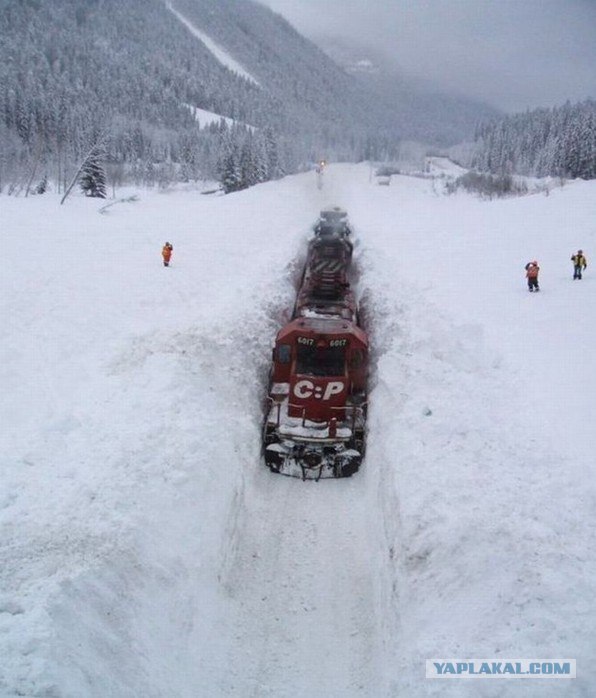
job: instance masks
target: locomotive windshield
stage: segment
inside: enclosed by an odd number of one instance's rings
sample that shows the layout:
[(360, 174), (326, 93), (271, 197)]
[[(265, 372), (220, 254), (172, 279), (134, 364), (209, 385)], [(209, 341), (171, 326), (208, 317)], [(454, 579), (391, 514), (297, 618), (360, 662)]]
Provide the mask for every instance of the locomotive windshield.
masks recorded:
[(343, 376), (345, 372), (346, 347), (324, 347), (310, 346), (299, 344), (297, 348), (296, 374), (315, 376)]

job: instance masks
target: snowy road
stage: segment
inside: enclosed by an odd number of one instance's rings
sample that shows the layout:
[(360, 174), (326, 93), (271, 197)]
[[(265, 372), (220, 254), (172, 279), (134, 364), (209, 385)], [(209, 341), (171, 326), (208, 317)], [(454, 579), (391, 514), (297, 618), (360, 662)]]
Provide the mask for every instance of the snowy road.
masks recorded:
[[(321, 191), (312, 172), (225, 197), (204, 197), (192, 192), (142, 194), (140, 201), (98, 216), (93, 201), (74, 198), (61, 208), (51, 196), (1, 200), (2, 229), (19, 241), (19, 255), (5, 271), (0, 294), (0, 380), (5, 389), (0, 437), (3, 489), (1, 493), (0, 694), (74, 698), (281, 696), (294, 698), (428, 696), (593, 696), (596, 674), (591, 667), (596, 611), (594, 568), (596, 481), (592, 456), (596, 377), (594, 316), (596, 297), (590, 266), (582, 287), (570, 280), (567, 259), (574, 249), (596, 250), (594, 183), (576, 183), (543, 195), (487, 203), (465, 195), (442, 197), (439, 182), (398, 176), (388, 188), (370, 183), (368, 166), (328, 167)], [(273, 476), (259, 463), (260, 411), (273, 337), (293, 300), (295, 275), (308, 230), (320, 208), (331, 203), (346, 207), (359, 235), (356, 252), (374, 350), (368, 450), (364, 466), (352, 480), (314, 483)], [(425, 681), (425, 658), (472, 657), (577, 657), (579, 679), (552, 688), (542, 680), (502, 683)], [(534, 299), (524, 289), (523, 263), (539, 256), (543, 293)], [(159, 252), (166, 238), (175, 244), (172, 267), (161, 268)]]

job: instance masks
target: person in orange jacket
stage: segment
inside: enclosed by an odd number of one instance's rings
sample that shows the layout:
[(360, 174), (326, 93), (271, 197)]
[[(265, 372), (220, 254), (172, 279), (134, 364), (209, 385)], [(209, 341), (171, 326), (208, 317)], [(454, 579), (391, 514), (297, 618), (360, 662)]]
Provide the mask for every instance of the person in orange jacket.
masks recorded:
[(173, 250), (173, 246), (169, 242), (165, 242), (165, 243), (162, 249), (162, 254), (164, 266), (169, 266), (169, 264)]
[(526, 275), (528, 286), (529, 292), (539, 291), (538, 278), (539, 271), (540, 269), (536, 260), (530, 262), (525, 265)]

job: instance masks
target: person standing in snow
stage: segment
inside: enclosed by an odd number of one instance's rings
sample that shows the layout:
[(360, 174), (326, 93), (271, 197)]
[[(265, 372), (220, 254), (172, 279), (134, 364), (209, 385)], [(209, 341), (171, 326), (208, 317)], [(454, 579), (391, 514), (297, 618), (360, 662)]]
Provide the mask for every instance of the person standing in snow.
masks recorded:
[(587, 265), (587, 260), (580, 248), (575, 255), (570, 256), (574, 266), (574, 272), (573, 279), (582, 279), (582, 271), (586, 269)]
[(169, 266), (169, 264), (173, 250), (173, 246), (169, 242), (165, 242), (165, 243), (162, 249), (162, 254), (164, 266)]
[(530, 262), (525, 265), (526, 275), (528, 286), (529, 292), (539, 291), (538, 278), (539, 271), (540, 269), (536, 260)]

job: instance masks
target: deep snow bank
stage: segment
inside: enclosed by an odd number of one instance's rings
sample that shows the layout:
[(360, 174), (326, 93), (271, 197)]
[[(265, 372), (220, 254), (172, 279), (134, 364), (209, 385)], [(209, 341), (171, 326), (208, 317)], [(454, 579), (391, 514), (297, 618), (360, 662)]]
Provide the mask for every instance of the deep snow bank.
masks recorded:
[[(591, 318), (595, 301), (589, 272), (582, 286), (571, 282), (567, 257), (580, 244), (589, 254), (595, 231), (594, 185), (578, 183), (544, 196), (485, 203), (464, 195), (444, 198), (435, 182), (394, 176), (390, 187), (375, 187), (365, 166), (329, 167), (321, 192), (310, 173), (226, 197), (202, 197), (192, 193), (143, 194), (139, 203), (116, 206), (101, 217), (90, 200), (74, 198), (61, 208), (52, 197), (0, 200), (4, 234), (20, 248), (1, 280), (0, 378), (5, 389), (0, 437), (3, 468), (0, 642), (2, 695), (125, 696), (504, 695), (543, 696), (552, 687), (544, 681), (445, 683), (423, 680), (427, 657), (577, 657), (579, 679), (556, 687), (557, 695), (590, 695), (596, 685), (589, 663), (594, 642), (593, 477), (590, 397), (596, 385)], [(295, 269), (309, 227), (321, 206), (338, 203), (347, 209), (360, 237), (356, 249), (374, 349), (368, 454), (360, 474), (346, 482), (308, 483), (273, 477), (259, 463), (260, 402), (268, 367), (271, 340), (293, 298)], [(522, 266), (536, 256), (543, 266), (542, 295), (535, 298), (525, 292)], [(174, 244), (173, 267), (162, 268), (158, 251), (166, 238)]]

